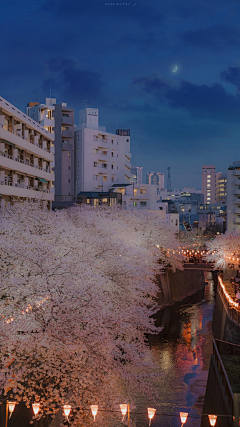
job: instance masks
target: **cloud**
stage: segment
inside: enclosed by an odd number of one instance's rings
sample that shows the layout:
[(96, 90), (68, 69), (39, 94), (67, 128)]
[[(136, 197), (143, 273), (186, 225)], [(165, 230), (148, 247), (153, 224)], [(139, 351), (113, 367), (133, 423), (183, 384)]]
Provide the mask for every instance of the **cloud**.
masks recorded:
[(220, 75), (222, 80), (223, 80), (236, 86), (239, 88), (240, 88), (240, 67), (232, 67), (230, 66), (227, 70), (223, 71)]
[(158, 102), (167, 104), (171, 109), (180, 109), (189, 113), (189, 116), (198, 120), (209, 120), (229, 122), (233, 122), (238, 123), (240, 115), (240, 97), (237, 95), (235, 96), (228, 93), (221, 84), (203, 85), (197, 85), (187, 81), (181, 81), (178, 87), (173, 87), (171, 81), (164, 79), (159, 75), (153, 75), (148, 77), (139, 79), (134, 79), (132, 84), (140, 86), (143, 91), (148, 94), (151, 94)]
[(219, 24), (214, 26), (206, 28), (199, 29), (195, 31), (191, 30), (185, 32), (180, 36), (183, 41), (187, 44), (191, 46), (220, 51), (227, 49), (230, 47), (240, 47), (240, 31), (229, 25), (225, 24)]
[(87, 99), (90, 101), (95, 100), (99, 97), (103, 98), (102, 90), (103, 84), (101, 81), (101, 75), (94, 71), (89, 70), (81, 66), (79, 62), (75, 60), (66, 58), (52, 58), (46, 63), (46, 67), (50, 72), (51, 76), (47, 79), (45, 79), (43, 84), (45, 89), (51, 86), (53, 93), (57, 93), (59, 97), (65, 98), (67, 101), (75, 104)]

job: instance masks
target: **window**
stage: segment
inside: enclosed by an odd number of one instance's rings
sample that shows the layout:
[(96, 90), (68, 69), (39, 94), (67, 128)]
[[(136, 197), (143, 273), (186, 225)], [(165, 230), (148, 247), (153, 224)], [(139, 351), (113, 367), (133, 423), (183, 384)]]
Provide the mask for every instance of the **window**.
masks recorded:
[(70, 153), (68, 153), (68, 157), (70, 157)]
[(77, 141), (79, 141), (79, 135), (77, 135)]
[(128, 142), (129, 142), (129, 139), (125, 140)]
[(77, 180), (79, 180), (79, 175), (77, 175)]
[(79, 167), (79, 162), (77, 162), (77, 167)]
[(103, 181), (106, 182), (107, 180), (107, 176), (103, 176)]
[(134, 197), (137, 196), (137, 189), (134, 189)]
[(207, 178), (211, 178), (211, 175), (207, 175)]
[(137, 202), (134, 201), (134, 207), (137, 207)]
[(147, 190), (145, 189), (140, 189), (140, 194), (147, 194)]
[(118, 142), (117, 140), (117, 144), (118, 146)]
[(114, 153), (112, 151), (111, 154), (112, 158), (114, 155)]
[(94, 167), (97, 167), (98, 165), (98, 163), (96, 162), (94, 162)]
[(70, 170), (70, 166), (68, 166), (68, 170)]
[(64, 112), (63, 117), (69, 117), (69, 114), (65, 113)]
[(114, 167), (112, 163), (111, 168), (112, 170)]
[(210, 183), (211, 181), (211, 179), (207, 179), (207, 183)]
[(113, 139), (111, 140), (112, 144), (114, 143)]
[(70, 179), (69, 178), (68, 183), (70, 183)]
[(211, 187), (211, 184), (207, 184), (207, 187)]
[(111, 181), (114, 182), (114, 177), (113, 178), (112, 176)]
[(96, 180), (97, 180), (97, 177), (99, 176), (95, 175), (94, 175), (93, 179)]
[(79, 154), (79, 149), (77, 149), (77, 154)]
[(140, 201), (140, 205), (141, 207), (145, 207), (147, 203), (144, 201)]
[(102, 163), (102, 168), (108, 168), (108, 164), (104, 163)]

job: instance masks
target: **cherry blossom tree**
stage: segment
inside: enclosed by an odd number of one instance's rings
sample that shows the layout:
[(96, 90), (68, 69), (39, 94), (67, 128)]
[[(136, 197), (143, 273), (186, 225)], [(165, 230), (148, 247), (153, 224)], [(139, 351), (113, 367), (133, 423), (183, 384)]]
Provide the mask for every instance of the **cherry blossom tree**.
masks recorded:
[[(156, 298), (158, 290), (154, 277), (163, 265), (170, 264), (173, 269), (182, 268), (182, 257), (178, 252), (178, 243), (173, 232), (162, 224), (158, 217), (148, 212), (130, 212), (119, 208), (80, 206), (51, 213), (38, 201), (17, 203), (1, 210), (0, 253), (1, 286), (0, 293), (0, 355), (2, 367), (1, 384), (3, 390), (18, 401), (24, 401), (28, 407), (33, 400), (41, 403), (40, 417), (45, 414), (55, 415), (64, 404), (72, 405), (72, 425), (81, 426), (89, 422), (91, 412), (84, 410), (94, 403), (110, 410), (125, 402), (134, 402), (137, 395), (141, 392), (148, 396), (152, 403), (155, 396), (148, 379), (154, 374), (155, 368), (146, 339), (146, 334), (158, 333), (160, 329), (156, 327), (152, 316), (157, 312)], [(101, 422), (106, 425), (106, 415)]]
[(207, 243), (207, 248), (209, 252), (206, 258), (209, 262), (214, 262), (214, 269), (222, 269), (226, 268), (230, 264), (240, 264), (240, 235), (235, 231), (232, 232), (227, 232), (224, 234), (216, 236), (215, 238)]

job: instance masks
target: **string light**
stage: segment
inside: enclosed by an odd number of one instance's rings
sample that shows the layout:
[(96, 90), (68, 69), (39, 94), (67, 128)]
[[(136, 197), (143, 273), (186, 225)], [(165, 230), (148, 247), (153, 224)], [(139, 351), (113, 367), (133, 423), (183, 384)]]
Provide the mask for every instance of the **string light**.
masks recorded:
[(216, 415), (208, 415), (209, 421), (211, 426), (214, 427), (216, 425), (217, 417)]
[(93, 417), (94, 417), (94, 422), (95, 420), (95, 418), (97, 414), (98, 410), (98, 405), (91, 405), (91, 409)]
[(68, 421), (68, 417), (69, 415), (71, 410), (71, 406), (69, 405), (64, 405), (63, 407), (64, 413)]
[(230, 305), (232, 305), (236, 308), (239, 308), (239, 304), (234, 301), (227, 292), (225, 287), (223, 283), (221, 278), (219, 276), (218, 278), (219, 282), (222, 289)]
[(188, 413), (186, 413), (180, 412), (180, 417), (182, 425), (186, 423), (188, 417)]
[(123, 423), (125, 415), (127, 414), (127, 410), (128, 406), (127, 404), (120, 404), (119, 407), (120, 405), (120, 409), (121, 411), (123, 416), (122, 421)]
[(156, 410), (157, 409), (151, 408), (147, 408), (148, 412), (149, 422), (149, 426), (151, 425), (151, 421), (155, 414)]
[(40, 409), (40, 403), (34, 403), (33, 402), (32, 407), (35, 417), (37, 415)]

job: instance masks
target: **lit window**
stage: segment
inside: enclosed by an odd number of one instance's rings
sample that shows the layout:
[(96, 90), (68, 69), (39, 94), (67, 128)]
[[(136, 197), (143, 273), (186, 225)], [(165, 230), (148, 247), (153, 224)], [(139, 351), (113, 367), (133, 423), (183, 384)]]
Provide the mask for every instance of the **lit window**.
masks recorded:
[(107, 176), (103, 176), (103, 181), (107, 181)]
[(211, 175), (207, 175), (207, 178), (211, 178)]
[(211, 184), (207, 184), (207, 187), (211, 187)]
[(70, 153), (68, 153), (68, 157), (70, 157)]
[(212, 181), (209, 179), (208, 178), (207, 183), (210, 183)]
[(210, 198), (207, 198), (207, 200), (210, 200)]

